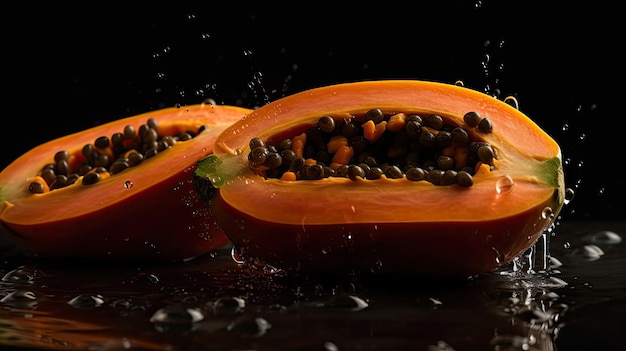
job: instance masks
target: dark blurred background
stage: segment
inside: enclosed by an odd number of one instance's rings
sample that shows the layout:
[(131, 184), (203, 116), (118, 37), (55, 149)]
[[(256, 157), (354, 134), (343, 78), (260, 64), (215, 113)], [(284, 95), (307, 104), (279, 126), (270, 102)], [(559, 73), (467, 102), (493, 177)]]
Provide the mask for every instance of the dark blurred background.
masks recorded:
[(261, 3), (211, 4), (189, 6), (176, 2), (155, 7), (117, 6), (105, 2), (74, 6), (53, 4), (29, 5), (3, 13), (3, 78), (5, 95), (0, 169), (27, 150), (43, 142), (108, 121), (177, 104), (196, 104), (209, 97), (220, 103), (253, 108), (292, 93), (327, 84), (374, 79), (421, 79), (453, 83), (459, 79), (467, 86), (499, 97), (516, 96), (523, 111), (558, 141), (563, 151), (567, 185), (577, 194), (561, 215), (566, 220), (601, 220), (621, 218), (623, 190), (623, 118), (620, 97), (624, 58), (618, 10), (599, 1), (551, 3), (535, 1), (455, 1), (425, 3), (385, 2), (379, 4), (304, 2), (280, 7)]

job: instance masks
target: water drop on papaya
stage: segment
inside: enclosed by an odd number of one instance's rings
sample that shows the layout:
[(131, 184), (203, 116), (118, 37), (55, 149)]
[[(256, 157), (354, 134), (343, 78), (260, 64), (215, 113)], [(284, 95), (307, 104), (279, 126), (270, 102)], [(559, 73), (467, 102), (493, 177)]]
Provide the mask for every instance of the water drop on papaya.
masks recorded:
[(496, 192), (501, 195), (509, 193), (513, 190), (514, 182), (514, 181), (511, 176), (507, 175), (505, 175), (501, 177), (496, 181)]

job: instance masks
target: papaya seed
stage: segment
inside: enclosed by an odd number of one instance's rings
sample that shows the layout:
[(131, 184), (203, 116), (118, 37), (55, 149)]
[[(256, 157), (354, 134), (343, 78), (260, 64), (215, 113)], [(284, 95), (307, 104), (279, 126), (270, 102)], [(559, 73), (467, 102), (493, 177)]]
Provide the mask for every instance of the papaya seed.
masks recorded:
[(348, 168), (348, 176), (351, 180), (355, 180), (358, 178), (365, 178), (365, 173), (364, 169), (360, 166), (356, 165), (350, 165)]
[[(466, 187), (473, 186), (473, 176), (479, 162), (493, 167), (495, 156), (493, 148), (472, 130), (482, 133), (490, 133), (493, 126), (490, 119), (481, 117), (477, 112), (468, 112), (463, 117), (466, 128), (448, 121), (440, 114), (428, 114), (423, 116), (401, 112), (385, 113), (376, 107), (360, 115), (342, 116), (336, 120), (328, 115), (320, 117), (315, 126), (296, 136), (284, 139), (277, 145), (266, 145), (265, 141), (257, 137), (251, 139), (249, 143), (251, 150), (248, 158), (250, 167), (258, 169), (261, 164), (265, 169), (261, 171), (265, 177), (278, 179), (315, 180), (330, 177), (342, 177), (354, 180), (361, 178), (368, 180), (405, 178), (410, 181), (427, 181), (436, 185), (456, 185)], [(380, 126), (382, 133), (375, 138), (368, 137), (373, 125)], [(401, 123), (389, 123), (399, 115), (403, 116)], [(388, 126), (395, 125), (391, 130)]]
[(465, 187), (469, 187), (473, 185), (473, 178), (471, 174), (467, 171), (466, 170), (462, 170), (457, 173), (457, 175), (456, 180), (458, 185)]
[(424, 124), (429, 127), (439, 130), (443, 129), (444, 123), (443, 118), (439, 115), (435, 114), (431, 114), (427, 116), (426, 116), (424, 120)]
[(385, 116), (381, 109), (376, 108), (370, 110), (365, 113), (364, 119), (366, 122), (370, 120), (375, 124), (377, 124), (383, 121), (385, 117)]
[(249, 142), (249, 146), (251, 150), (255, 149), (257, 147), (264, 147), (266, 146), (264, 141), (262, 139), (258, 138), (254, 138)]
[(319, 119), (318, 124), (319, 129), (324, 132), (329, 133), (333, 132), (335, 128), (335, 122), (333, 118), (329, 116), (324, 116)]
[(485, 133), (491, 133), (493, 128), (492, 123), (490, 119), (485, 117), (486, 118), (482, 118), (477, 127), (480, 132)]
[(63, 151), (58, 151), (54, 156), (54, 161), (58, 163), (59, 162), (65, 160), (67, 160), (69, 157), (69, 152), (62, 150)]
[(481, 121), (482, 118), (477, 112), (471, 111), (465, 114), (463, 118), (464, 121), (468, 126), (473, 128), (478, 126)]
[(32, 193), (44, 193), (45, 189), (44, 185), (42, 182), (38, 181), (34, 181), (29, 184), (29, 191)]
[[(152, 157), (173, 146), (178, 142), (191, 139), (203, 131), (207, 126), (202, 126), (196, 131), (187, 131), (178, 133), (174, 135), (167, 135), (159, 136), (158, 131), (158, 121), (150, 117), (145, 124), (141, 125), (137, 131), (132, 125), (128, 125), (120, 132), (116, 132), (109, 137), (104, 135), (96, 138), (92, 143), (85, 144), (82, 148), (79, 155), (73, 156), (66, 150), (59, 150), (53, 156), (53, 162), (42, 166), (38, 176), (46, 183), (43, 187), (35, 182), (30, 182), (28, 188), (31, 193), (43, 193), (42, 188), (51, 190), (58, 189), (74, 184), (82, 177), (81, 184), (86, 185), (91, 185), (111, 175), (117, 174), (131, 167), (138, 166), (144, 159)], [(80, 159), (84, 161), (72, 165), (70, 159)]]

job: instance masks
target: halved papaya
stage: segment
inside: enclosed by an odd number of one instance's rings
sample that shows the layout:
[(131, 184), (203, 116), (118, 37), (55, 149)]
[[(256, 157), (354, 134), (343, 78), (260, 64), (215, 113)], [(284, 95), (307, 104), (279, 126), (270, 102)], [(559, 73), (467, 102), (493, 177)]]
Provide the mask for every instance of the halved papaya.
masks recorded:
[(198, 161), (195, 177), (215, 187), (199, 186), (221, 226), (242, 257), (292, 272), (355, 272), (469, 275), (492, 270), (511, 261), (533, 245), (552, 223), (564, 204), (564, 178), (559, 145), (532, 120), (510, 104), (469, 88), (445, 83), (404, 80), (388, 80), (347, 83), (317, 88), (285, 97), (261, 107), (226, 129), (217, 138), (213, 154)]
[(200, 104), (188, 106), (167, 108), (117, 120), (44, 143), (27, 152), (8, 165), (0, 174), (0, 228), (16, 241), (41, 257), (78, 257), (100, 259), (133, 259), (182, 260), (206, 253), (226, 243), (228, 239), (213, 221), (211, 213), (201, 202), (193, 184), (193, 173), (197, 160), (211, 153), (214, 139), (223, 130), (250, 111), (240, 107)]

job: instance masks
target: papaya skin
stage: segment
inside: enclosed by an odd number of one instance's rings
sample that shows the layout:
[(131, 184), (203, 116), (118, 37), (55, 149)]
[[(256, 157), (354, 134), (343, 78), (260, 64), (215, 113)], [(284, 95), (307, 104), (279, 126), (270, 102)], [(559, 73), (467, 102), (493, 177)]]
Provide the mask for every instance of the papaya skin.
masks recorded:
[[(30, 150), (9, 164), (0, 174), (0, 229), (21, 245), (41, 257), (70, 257), (96, 259), (131, 259), (176, 261), (194, 257), (211, 251), (228, 242), (228, 238), (214, 223), (212, 215), (199, 199), (193, 183), (193, 171), (197, 160), (211, 153), (214, 140), (223, 129), (243, 117), (249, 110), (240, 107), (200, 104), (188, 106), (167, 108), (117, 120), (44, 143)], [(90, 185), (83, 185), (80, 180), (69, 186), (38, 194), (29, 193), (27, 179), (36, 176), (45, 164), (53, 162), (54, 152), (66, 150), (80, 159), (82, 147), (103, 135), (110, 137), (113, 133), (122, 131), (127, 124), (137, 129), (150, 118), (157, 119), (159, 135), (171, 135), (178, 131), (196, 130), (204, 124), (207, 128), (192, 139), (180, 142), (135, 166)]]
[[(195, 175), (210, 180), (218, 189), (210, 200), (210, 207), (226, 234), (244, 257), (259, 259), (280, 269), (297, 272), (343, 272), (408, 273), (463, 276), (489, 271), (508, 263), (532, 246), (556, 218), (564, 203), (564, 179), (559, 145), (526, 115), (508, 104), (472, 89), (444, 83), (404, 80), (389, 80), (348, 83), (316, 88), (283, 98), (257, 109), (219, 134), (214, 147), (214, 154), (200, 161)], [(347, 114), (361, 116), (374, 107), (388, 113), (440, 114), (448, 122), (470, 129), (463, 121), (464, 114), (472, 110), (493, 121), (493, 133), (484, 134), (474, 131), (476, 137), (489, 143), (497, 155), (492, 166), (482, 165), (474, 176), (474, 184), (470, 187), (434, 185), (425, 181), (413, 182), (405, 178), (368, 180), (331, 177), (318, 180), (294, 181), (266, 178), (250, 169), (247, 162), (250, 139), (258, 137), (271, 144), (315, 126), (321, 116), (330, 115), (338, 120)], [(513, 181), (512, 188), (501, 187), (509, 178)]]

